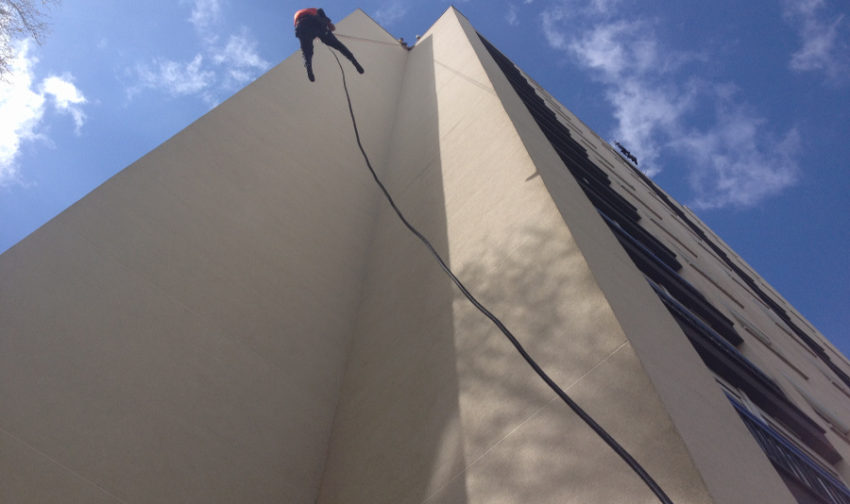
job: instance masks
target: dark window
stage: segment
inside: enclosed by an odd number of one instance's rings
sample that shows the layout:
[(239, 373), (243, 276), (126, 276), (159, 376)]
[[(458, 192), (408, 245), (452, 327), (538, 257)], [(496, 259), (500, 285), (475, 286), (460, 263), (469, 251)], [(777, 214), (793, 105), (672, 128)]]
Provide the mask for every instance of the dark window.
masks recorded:
[(726, 394), (738, 412), (748, 429), (779, 473), (791, 492), (800, 504), (850, 504), (850, 489), (794, 444), (766, 423), (754, 415), (736, 400)]
[(657, 285), (650, 280), (650, 283), (694, 347), (707, 367), (729, 383), (743, 391), (759, 408), (779, 421), (827, 461), (834, 463), (841, 460), (841, 456), (826, 438), (824, 430), (786, 397), (784, 393), (771, 378), (702, 320)]
[(573, 138), (568, 128), (558, 119), (556, 114), (512, 62), (481, 36), (483, 43), (533, 117), (536, 122), (565, 166), (571, 173), (593, 205), (607, 217), (607, 221), (616, 223), (634, 238), (653, 251), (655, 255), (676, 271), (682, 268), (673, 252), (637, 223), (640, 219), (637, 208), (612, 188), (608, 175), (593, 162), (588, 156), (586, 148)]
[(729, 342), (735, 345), (739, 345), (744, 341), (734, 328), (733, 323), (718, 310), (691, 284), (661, 260), (649, 249), (618, 227), (612, 226), (616, 236), (638, 268), (650, 279), (656, 284), (664, 287), (669, 294), (682, 304), (687, 307), (689, 311), (696, 314)]
[(850, 376), (835, 363), (831, 359), (822, 346), (792, 321), (789, 315), (777, 302), (760, 287), (751, 276), (733, 261), (728, 256), (717, 244), (713, 242), (701, 228), (687, 216), (681, 208), (677, 205), (648, 177), (630, 164), (626, 163), (636, 174), (668, 207), (686, 225), (704, 241), (708, 246), (752, 291), (760, 299), (767, 305), (785, 322), (795, 335), (817, 355), (846, 385), (850, 386)]

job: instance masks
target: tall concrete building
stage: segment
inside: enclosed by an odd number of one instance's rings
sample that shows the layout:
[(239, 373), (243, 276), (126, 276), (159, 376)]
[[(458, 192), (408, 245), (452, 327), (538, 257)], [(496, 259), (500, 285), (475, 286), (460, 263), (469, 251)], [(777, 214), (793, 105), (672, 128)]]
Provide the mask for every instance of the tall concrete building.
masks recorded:
[[(56, 217), (0, 257), (0, 503), (477, 503), (658, 503), (642, 481), (528, 367), (496, 328), (459, 294), (424, 247), (403, 227), (374, 184), (357, 146), (338, 67), (329, 50), (316, 48), (316, 83), (308, 82), (297, 53)], [(637, 459), (677, 504), (849, 504), (850, 362), (689, 210), (676, 202), (515, 66), (452, 8), (408, 51), (359, 10), (337, 25), (367, 71), (358, 76), (343, 59), (361, 139), (378, 174), (408, 219), (424, 233), (471, 291), (507, 324), (550, 376)]]

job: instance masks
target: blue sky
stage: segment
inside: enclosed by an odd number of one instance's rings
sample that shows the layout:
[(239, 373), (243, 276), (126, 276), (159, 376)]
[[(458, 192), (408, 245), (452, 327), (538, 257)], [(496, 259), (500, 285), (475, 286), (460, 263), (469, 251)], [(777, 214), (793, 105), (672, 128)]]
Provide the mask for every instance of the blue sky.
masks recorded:
[[(623, 143), (639, 158), (641, 167), (678, 200), (685, 203), (846, 354), (850, 354), (850, 177), (846, 168), (850, 159), (850, 5), (836, 0), (771, 0), (692, 2), (617, 0), (469, 0), (454, 2), (479, 31), (603, 137)], [(266, 0), (154, 0), (142, 3), (65, 0), (51, 11), (52, 30), (42, 46), (27, 40), (15, 41), (18, 56), (11, 75), (0, 86), (0, 253), (106, 180), (299, 49), (291, 27), (292, 12), (309, 4)], [(412, 40), (427, 29), (449, 5), (447, 1), (374, 0), (358, 2), (328, 1), (321, 5), (336, 20), (360, 7), (396, 36)]]

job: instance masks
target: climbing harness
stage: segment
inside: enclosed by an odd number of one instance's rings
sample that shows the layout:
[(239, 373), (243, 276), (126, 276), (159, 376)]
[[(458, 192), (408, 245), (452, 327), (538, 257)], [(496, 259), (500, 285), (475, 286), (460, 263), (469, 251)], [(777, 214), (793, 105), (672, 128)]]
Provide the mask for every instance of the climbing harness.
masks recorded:
[(406, 228), (421, 241), (434, 257), (442, 269), (466, 298), (499, 329), (539, 377), (618, 455), (622, 458), (635, 473), (641, 478), (662, 504), (674, 504), (671, 500), (644, 468), (601, 426), (587, 413), (553, 380), (548, 375), (527, 352), (521, 344), (501, 320), (480, 303), (451, 270), (427, 238), (422, 234), (407, 220), (374, 170), (361, 141), (343, 67), (335, 52), (329, 48), (339, 67), (357, 144), (372, 176), (388, 202)]

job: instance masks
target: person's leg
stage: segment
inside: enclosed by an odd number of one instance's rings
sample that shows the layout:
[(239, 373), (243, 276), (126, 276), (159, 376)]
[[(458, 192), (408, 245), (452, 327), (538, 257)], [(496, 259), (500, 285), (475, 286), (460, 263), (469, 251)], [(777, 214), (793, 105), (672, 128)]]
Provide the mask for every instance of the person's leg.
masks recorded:
[(314, 49), (313, 41), (315, 34), (307, 27), (300, 24), (296, 29), (296, 35), (299, 39), (305, 68), (306, 68), (308, 78), (312, 83), (315, 79), (312, 69), (312, 60)]
[(299, 40), (300, 40), (303, 59), (304, 61), (304, 65), (306, 69), (308, 78), (310, 81), (314, 81), (315, 79), (312, 69), (313, 45), (313, 37), (300, 37)]
[(327, 45), (339, 51), (344, 56), (352, 62), (358, 72), (362, 74), (364, 70), (349, 49), (330, 32), (326, 32), (319, 35), (320, 40)]

